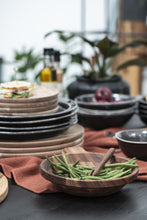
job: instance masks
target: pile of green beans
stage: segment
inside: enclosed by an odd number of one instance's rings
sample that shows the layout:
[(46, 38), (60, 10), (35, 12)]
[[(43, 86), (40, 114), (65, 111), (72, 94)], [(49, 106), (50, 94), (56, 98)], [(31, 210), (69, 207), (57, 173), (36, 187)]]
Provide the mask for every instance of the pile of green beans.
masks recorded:
[(94, 169), (96, 167), (92, 166), (79, 165), (79, 160), (72, 164), (69, 163), (65, 155), (64, 151), (62, 151), (62, 156), (63, 160), (62, 160), (57, 156), (55, 154), (54, 158), (59, 162), (56, 163), (47, 157), (45, 158), (49, 161), (52, 168), (52, 172), (56, 175), (57, 175), (70, 178), (88, 180), (96, 180), (113, 179), (117, 178), (130, 174), (134, 168), (139, 167), (136, 163), (136, 158), (133, 158), (126, 162), (122, 163), (118, 163), (106, 164), (101, 170), (98, 175), (93, 176), (89, 175), (90, 171)]

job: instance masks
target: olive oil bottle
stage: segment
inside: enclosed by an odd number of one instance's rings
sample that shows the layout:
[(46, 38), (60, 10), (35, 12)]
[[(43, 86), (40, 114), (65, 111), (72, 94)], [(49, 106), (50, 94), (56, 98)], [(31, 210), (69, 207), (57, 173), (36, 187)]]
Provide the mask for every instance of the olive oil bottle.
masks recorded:
[(41, 85), (47, 86), (50, 87), (57, 87), (57, 77), (56, 70), (54, 66), (54, 50), (51, 48), (44, 48), (44, 66), (42, 70), (41, 71), (40, 77)]

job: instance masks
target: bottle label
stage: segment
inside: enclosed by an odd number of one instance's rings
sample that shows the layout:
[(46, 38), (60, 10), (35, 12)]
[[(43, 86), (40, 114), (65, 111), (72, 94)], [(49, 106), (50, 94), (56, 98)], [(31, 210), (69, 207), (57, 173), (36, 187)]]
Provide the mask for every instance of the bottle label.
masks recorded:
[(49, 69), (45, 69), (41, 71), (41, 82), (50, 82), (51, 80), (51, 71)]

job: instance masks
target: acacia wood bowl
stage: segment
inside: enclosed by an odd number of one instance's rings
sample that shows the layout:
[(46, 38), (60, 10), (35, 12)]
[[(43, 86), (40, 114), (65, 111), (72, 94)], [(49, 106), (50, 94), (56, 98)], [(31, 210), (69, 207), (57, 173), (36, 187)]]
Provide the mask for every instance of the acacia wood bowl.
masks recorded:
[[(92, 197), (109, 195), (119, 191), (122, 187), (131, 182), (135, 180), (137, 177), (139, 169), (137, 168), (134, 169), (131, 174), (128, 175), (120, 178), (109, 180), (82, 180), (67, 178), (56, 175), (52, 173), (52, 169), (48, 160), (44, 160), (40, 165), (40, 172), (43, 177), (56, 185), (60, 191), (70, 194), (78, 196)], [(101, 161), (105, 154), (101, 154), (86, 152), (83, 153), (79, 153), (67, 154), (66, 156), (68, 160), (69, 163), (73, 163), (78, 160), (80, 160), (79, 164), (91, 166), (95, 165)], [(114, 157), (116, 158), (116, 162), (124, 162), (128, 161), (127, 159), (119, 157)], [(62, 155), (59, 155), (59, 158), (62, 159)], [(52, 156), (51, 159), (53, 158)]]

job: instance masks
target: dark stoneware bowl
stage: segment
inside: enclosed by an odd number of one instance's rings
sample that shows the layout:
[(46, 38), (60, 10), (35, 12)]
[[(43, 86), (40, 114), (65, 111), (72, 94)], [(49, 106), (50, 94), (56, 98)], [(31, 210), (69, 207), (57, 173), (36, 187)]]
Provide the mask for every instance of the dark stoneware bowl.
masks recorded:
[(118, 142), (120, 148), (125, 155), (129, 157), (135, 157), (138, 159), (144, 160), (147, 161), (147, 129), (129, 129), (131, 130), (127, 130), (121, 131), (116, 133), (115, 136)]

